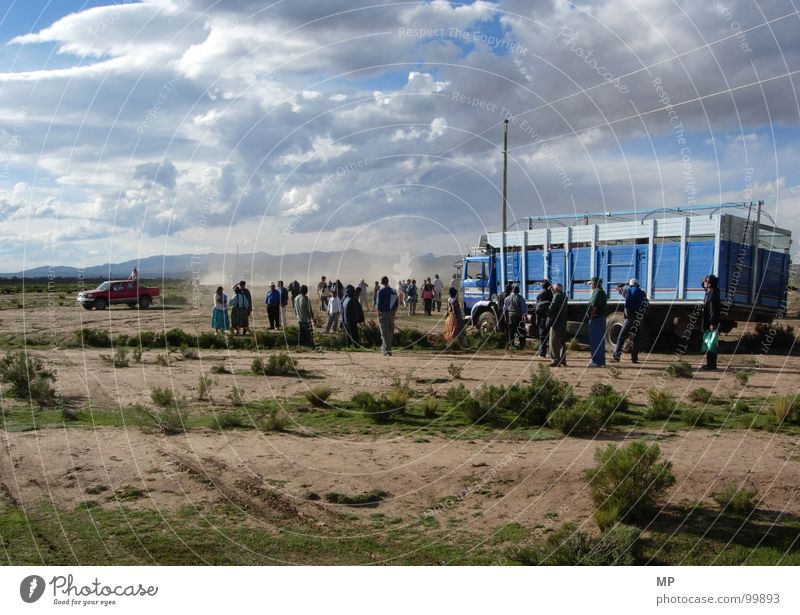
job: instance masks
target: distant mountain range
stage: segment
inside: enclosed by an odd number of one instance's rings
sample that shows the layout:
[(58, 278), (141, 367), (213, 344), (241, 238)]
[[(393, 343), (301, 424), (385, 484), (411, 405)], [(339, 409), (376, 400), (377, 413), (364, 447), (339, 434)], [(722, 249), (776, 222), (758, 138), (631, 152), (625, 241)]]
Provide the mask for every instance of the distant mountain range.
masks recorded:
[(430, 253), (416, 256), (405, 253), (394, 256), (370, 254), (355, 249), (342, 252), (323, 252), (277, 255), (260, 252), (244, 254), (229, 254), (211, 253), (199, 255), (187, 254), (148, 257), (139, 259), (80, 268), (59, 265), (37, 267), (14, 273), (0, 273), (0, 278), (25, 278), (30, 279), (56, 277), (61, 278), (114, 279), (127, 278), (133, 267), (137, 267), (141, 278), (150, 280), (167, 279), (198, 279), (199, 283), (228, 285), (243, 278), (254, 284), (265, 284), (272, 280), (298, 281), (315, 283), (322, 275), (347, 282), (357, 282), (363, 277), (371, 284), (385, 274), (394, 282), (400, 279), (414, 278), (418, 280), (438, 273), (443, 280), (449, 279), (455, 270), (453, 265), (462, 258), (457, 255), (436, 256)]

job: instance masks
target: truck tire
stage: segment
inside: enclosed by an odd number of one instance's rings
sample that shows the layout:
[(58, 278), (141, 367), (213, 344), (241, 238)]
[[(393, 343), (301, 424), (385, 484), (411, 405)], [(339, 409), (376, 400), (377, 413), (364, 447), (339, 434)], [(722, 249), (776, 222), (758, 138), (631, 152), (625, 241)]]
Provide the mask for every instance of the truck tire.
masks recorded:
[(494, 314), (491, 310), (486, 310), (479, 316), (477, 326), (478, 329), (481, 334), (487, 334), (494, 333), (497, 328), (497, 320)]
[[(624, 316), (622, 312), (616, 312), (608, 316), (606, 328), (606, 343), (612, 353), (613, 352), (620, 334), (624, 320)], [(646, 352), (650, 350), (651, 344), (651, 331), (646, 319), (639, 324), (639, 352)], [(622, 350), (625, 354), (630, 353), (632, 348), (632, 341), (630, 337), (626, 340)]]
[(84, 302), (82, 305), (85, 310), (91, 310), (95, 307), (93, 302)]
[(147, 309), (151, 306), (152, 302), (151, 297), (147, 295), (144, 295), (139, 298), (139, 305), (140, 309)]
[(103, 310), (107, 309), (108, 305), (108, 304), (107, 300), (101, 297), (95, 300), (94, 305), (97, 310)]

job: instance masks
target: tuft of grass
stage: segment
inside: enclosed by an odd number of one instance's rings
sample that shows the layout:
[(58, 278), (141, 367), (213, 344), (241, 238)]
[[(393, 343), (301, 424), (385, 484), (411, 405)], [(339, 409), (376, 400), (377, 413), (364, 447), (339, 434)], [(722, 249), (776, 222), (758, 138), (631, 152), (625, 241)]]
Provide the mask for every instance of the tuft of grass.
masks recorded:
[(376, 423), (381, 424), (390, 423), (393, 419), (396, 411), (391, 407), (385, 395), (378, 398), (366, 391), (362, 391), (352, 396), (351, 403), (362, 412)]
[(303, 392), (304, 397), (308, 403), (315, 407), (324, 407), (328, 406), (327, 400), (331, 395), (334, 390), (330, 387), (323, 385), (318, 385)]
[(62, 405), (61, 411), (64, 422), (71, 422), (79, 420), (81, 417), (81, 409), (66, 405)]
[(138, 364), (143, 364), (143, 350), (139, 345), (132, 350), (132, 357), (134, 362)]
[(231, 374), (232, 372), (224, 365), (215, 365), (211, 367), (210, 372), (213, 374)]
[(610, 395), (615, 392), (612, 386), (604, 382), (596, 382), (592, 384), (590, 391), (590, 395), (600, 397)]
[(165, 435), (174, 435), (184, 433), (186, 429), (186, 424), (188, 417), (188, 413), (174, 404), (173, 406), (155, 409), (141, 406), (135, 408), (145, 421), (159, 432)]
[(690, 427), (701, 427), (707, 424), (706, 418), (706, 414), (702, 409), (694, 408), (686, 408), (682, 410), (681, 415), (682, 420)]
[(448, 372), (452, 379), (461, 379), (463, 368), (463, 366), (451, 362), (448, 366)]
[(666, 369), (667, 374), (675, 378), (693, 378), (693, 370), (691, 365), (685, 361), (677, 361), (669, 364)]
[(326, 493), (324, 497), (327, 502), (337, 504), (341, 504), (350, 506), (363, 507), (376, 506), (384, 499), (389, 496), (388, 492), (377, 489), (355, 495), (349, 495), (333, 492)]
[(236, 406), (246, 406), (245, 400), (241, 390), (235, 385), (233, 385), (228, 393), (228, 397), (232, 404)]
[(740, 399), (736, 401), (731, 403), (730, 408), (730, 412), (740, 414), (746, 413), (750, 411), (749, 405), (743, 400)]
[(742, 485), (732, 480), (726, 482), (719, 491), (712, 494), (713, 500), (725, 510), (729, 510), (736, 513), (742, 513), (747, 514), (756, 509), (757, 505), (756, 497), (758, 493), (757, 487)]
[(157, 353), (156, 356), (156, 361), (157, 365), (165, 367), (169, 367), (169, 360), (168, 356), (162, 353)]
[(697, 403), (701, 403), (706, 404), (710, 402), (713, 397), (713, 392), (705, 387), (699, 387), (694, 389), (689, 393), (688, 397), (690, 401)]
[(215, 415), (215, 418), (220, 430), (229, 430), (243, 427), (245, 423), (244, 418), (238, 411), (229, 411), (227, 412), (222, 412)]
[(800, 405), (798, 402), (798, 396), (789, 394), (777, 397), (772, 400), (772, 407), (776, 422), (780, 425), (784, 423), (800, 423)]
[(189, 360), (198, 360), (200, 357), (198, 351), (193, 348), (187, 347), (183, 347), (181, 351), (183, 358)]
[(645, 417), (651, 420), (663, 420), (671, 418), (675, 412), (677, 407), (677, 401), (670, 393), (653, 388), (648, 391), (648, 405), (645, 410)]
[(437, 413), (439, 406), (438, 400), (435, 397), (429, 396), (422, 401), (421, 406), (423, 413), (424, 417), (430, 419), (435, 417)]
[(587, 533), (579, 531), (575, 523), (566, 523), (556, 531), (530, 546), (512, 549), (510, 558), (525, 565), (551, 565), (566, 566), (585, 565), (598, 566), (621, 565), (634, 565), (641, 560), (640, 530), (634, 527), (618, 524), (613, 525), (600, 536), (596, 538)]
[(752, 371), (748, 369), (743, 370), (735, 371), (734, 376), (738, 384), (745, 387), (748, 383), (752, 374)]
[(211, 388), (217, 384), (216, 380), (209, 376), (201, 374), (199, 377), (198, 388), (198, 400), (205, 401), (211, 402)]
[(267, 376), (294, 376), (299, 375), (300, 370), (288, 353), (282, 352), (270, 355), (266, 362), (260, 357), (255, 357), (251, 364), (251, 371), (256, 374)]

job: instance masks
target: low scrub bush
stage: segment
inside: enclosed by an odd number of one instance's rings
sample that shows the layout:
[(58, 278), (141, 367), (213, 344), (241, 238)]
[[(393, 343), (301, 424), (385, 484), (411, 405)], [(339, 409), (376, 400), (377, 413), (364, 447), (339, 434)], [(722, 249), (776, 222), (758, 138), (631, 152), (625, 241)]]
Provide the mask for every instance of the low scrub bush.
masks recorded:
[(193, 348), (187, 347), (183, 347), (181, 351), (183, 358), (189, 360), (198, 360), (200, 357), (199, 353)]
[(671, 418), (676, 411), (677, 405), (677, 400), (667, 392), (656, 389), (650, 389), (648, 392), (648, 404), (644, 413), (646, 418), (652, 420), (665, 420)]
[(397, 411), (392, 408), (385, 395), (377, 398), (369, 392), (363, 391), (354, 395), (351, 399), (352, 404), (366, 415), (370, 417), (375, 423), (381, 424), (388, 423), (392, 421), (396, 412)]
[(202, 401), (212, 401), (211, 396), (211, 388), (216, 385), (216, 380), (215, 380), (209, 376), (204, 375), (200, 375), (198, 385), (198, 399)]
[(777, 397), (772, 400), (772, 407), (775, 419), (778, 424), (791, 423), (800, 424), (800, 405), (798, 402), (798, 396), (789, 394)]
[(682, 410), (681, 415), (682, 420), (690, 427), (696, 426), (697, 427), (701, 427), (707, 424), (707, 420), (706, 414), (702, 409), (694, 408), (686, 408)]
[(11, 396), (36, 402), (42, 407), (51, 406), (57, 401), (58, 397), (52, 384), (56, 379), (55, 372), (46, 369), (42, 360), (32, 357), (28, 357), (24, 351), (8, 352), (0, 361), (0, 379), (10, 385), (8, 391)]
[(81, 417), (81, 410), (72, 406), (62, 405), (61, 411), (64, 422), (73, 422), (79, 420)]
[(231, 374), (232, 372), (224, 365), (215, 365), (211, 367), (210, 372), (213, 374)]
[(226, 412), (222, 412), (215, 415), (215, 418), (220, 430), (229, 430), (243, 427), (245, 423), (244, 417), (238, 411), (230, 411)]
[(462, 375), (463, 365), (458, 365), (451, 362), (448, 366), (448, 372), (452, 379), (460, 379)]
[(325, 494), (325, 500), (330, 503), (352, 506), (363, 506), (367, 507), (376, 505), (390, 495), (386, 491), (376, 489), (356, 495), (348, 495), (335, 492), (330, 492)]
[(151, 426), (164, 435), (175, 435), (185, 432), (188, 415), (184, 410), (175, 406), (155, 409), (139, 406), (139, 412)]
[(600, 397), (610, 395), (615, 392), (612, 386), (604, 382), (596, 382), (592, 384), (590, 391), (590, 395)]
[(296, 364), (289, 354), (282, 352), (274, 354), (270, 355), (267, 361), (259, 357), (254, 358), (251, 365), (251, 371), (259, 375), (272, 376), (297, 376), (300, 372)]
[(741, 414), (746, 413), (750, 411), (750, 407), (745, 401), (741, 399), (731, 403), (729, 410), (733, 413)]
[(752, 374), (751, 370), (748, 370), (743, 370), (735, 371), (734, 376), (738, 384), (745, 387), (748, 383)]
[(235, 385), (233, 385), (230, 390), (228, 394), (228, 398), (234, 406), (240, 406), (244, 407), (246, 404), (242, 391)]
[(324, 407), (328, 406), (327, 400), (333, 392), (333, 388), (323, 385), (318, 385), (304, 391), (303, 395), (308, 403), (315, 407)]
[(257, 428), (263, 432), (280, 432), (285, 430), (287, 422), (286, 414), (276, 408), (271, 408), (255, 415), (254, 422)]
[(531, 382), (522, 396), (525, 400), (522, 408), (518, 410), (521, 418), (530, 425), (544, 425), (549, 414), (560, 407), (570, 407), (575, 401), (572, 387), (554, 377), (550, 369), (543, 364), (539, 364), (538, 369), (531, 374)]
[(574, 523), (567, 523), (537, 544), (511, 553), (513, 558), (524, 565), (550, 565), (565, 566), (586, 565), (590, 566), (633, 565), (641, 560), (640, 530), (634, 527), (618, 524), (612, 527), (596, 538), (586, 533), (579, 531)]
[(694, 389), (690, 392), (688, 396), (689, 400), (693, 402), (698, 403), (706, 404), (710, 402), (713, 397), (713, 392), (705, 387), (699, 387)]
[(156, 356), (156, 361), (157, 365), (165, 367), (169, 366), (169, 356), (162, 353), (157, 353)]
[(643, 441), (634, 441), (624, 447), (619, 447), (614, 444), (595, 450), (596, 466), (586, 471), (590, 495), (594, 503), (596, 511), (600, 513), (604, 524), (608, 525), (615, 516), (618, 521), (633, 522), (645, 520), (654, 510), (656, 502), (675, 481), (670, 462), (660, 462), (660, 448), (657, 443), (648, 444)]
[(107, 332), (88, 328), (84, 328), (75, 332), (77, 343), (84, 347), (107, 348), (112, 348), (112, 341)]
[(734, 512), (747, 514), (756, 509), (757, 505), (756, 499), (758, 492), (757, 488), (754, 486), (740, 484), (735, 481), (727, 481), (718, 492), (712, 494), (713, 500), (724, 509)]
[(610, 426), (613, 414), (618, 406), (625, 398), (615, 394), (614, 395), (590, 396), (570, 406), (561, 406), (549, 415), (548, 420), (549, 425), (564, 435), (595, 434), (600, 430)]
[(101, 354), (98, 356), (103, 362), (116, 368), (124, 368), (129, 366), (128, 351), (123, 347), (117, 347), (115, 350), (113, 355)]
[(425, 418), (434, 418), (438, 412), (439, 403), (437, 399), (431, 396), (424, 399), (420, 404)]
[(691, 365), (685, 361), (677, 361), (669, 364), (666, 369), (667, 374), (675, 378), (692, 378), (694, 373)]
[(171, 387), (157, 387), (151, 390), (151, 401), (155, 404), (162, 407), (175, 407), (177, 404), (177, 400)]

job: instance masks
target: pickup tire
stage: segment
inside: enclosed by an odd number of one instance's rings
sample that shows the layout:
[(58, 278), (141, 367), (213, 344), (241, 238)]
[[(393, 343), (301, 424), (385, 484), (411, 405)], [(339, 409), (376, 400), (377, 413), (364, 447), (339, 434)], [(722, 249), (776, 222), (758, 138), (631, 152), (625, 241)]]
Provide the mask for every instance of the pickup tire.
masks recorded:
[(139, 299), (139, 308), (142, 309), (147, 309), (151, 306), (152, 302), (151, 296), (147, 295), (142, 295)]
[(92, 302), (83, 302), (82, 305), (85, 310), (92, 310), (94, 307), (94, 303)]
[[(607, 350), (613, 351), (616, 345), (624, 320), (624, 316), (621, 311), (610, 314), (607, 318), (606, 331), (606, 342), (609, 347)], [(650, 349), (651, 339), (651, 334), (649, 326), (646, 319), (639, 324), (639, 352), (645, 352)], [(632, 339), (628, 337), (621, 351), (625, 353), (630, 353), (632, 346)]]
[(103, 310), (107, 309), (108, 305), (108, 303), (106, 299), (101, 297), (96, 299), (94, 303), (94, 307), (98, 310)]

